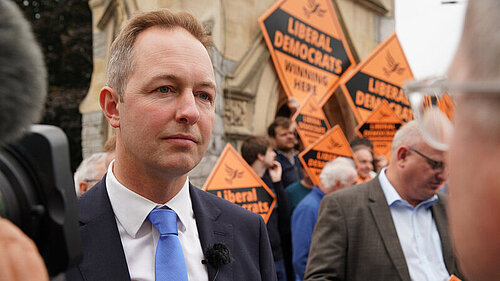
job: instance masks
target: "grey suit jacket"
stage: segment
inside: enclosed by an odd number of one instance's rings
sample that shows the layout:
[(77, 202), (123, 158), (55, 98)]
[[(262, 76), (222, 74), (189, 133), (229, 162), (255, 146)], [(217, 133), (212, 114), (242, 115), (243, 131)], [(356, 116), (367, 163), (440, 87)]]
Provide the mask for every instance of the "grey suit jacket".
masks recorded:
[[(306, 269), (305, 280), (397, 280), (407, 281), (411, 280), (408, 269), (388, 204), (377, 177), (371, 181), (326, 195), (323, 199), (320, 206), (318, 221), (315, 227)], [(440, 236), (444, 260), (448, 272), (460, 277), (453, 253), (448, 231), (445, 209), (445, 196), (438, 194), (438, 201), (432, 205), (431, 210)]]
[[(211, 265), (207, 265), (209, 280), (213, 280), (217, 274), (217, 281), (241, 280), (254, 281), (258, 280), (269, 281), (276, 281), (276, 274), (271, 250), (265, 224), (261, 217), (223, 199), (190, 185), (190, 193), (202, 248), (206, 249), (216, 243), (222, 243), (226, 245), (232, 258), (232, 262), (222, 266), (218, 269)], [(82, 238), (83, 258), (79, 265), (67, 270), (67, 280), (102, 281), (106, 280), (121, 281), (130, 281), (127, 264), (115, 218), (107, 193), (104, 177), (101, 181), (79, 198), (79, 210), (80, 232)]]

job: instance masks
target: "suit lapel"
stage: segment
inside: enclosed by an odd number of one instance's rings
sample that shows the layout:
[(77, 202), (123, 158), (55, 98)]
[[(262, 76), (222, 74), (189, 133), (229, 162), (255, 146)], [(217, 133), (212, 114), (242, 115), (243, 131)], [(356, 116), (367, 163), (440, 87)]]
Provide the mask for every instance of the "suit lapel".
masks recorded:
[(95, 280), (130, 280), (126, 261), (114, 214), (106, 189), (105, 182), (105, 177), (103, 180), (85, 194), (79, 201), (80, 215), (80, 232), (83, 240), (84, 258), (79, 268), (84, 280), (90, 281)]
[(456, 269), (454, 257), (448, 230), (446, 215), (445, 204), (445, 198), (438, 193), (438, 201), (431, 206), (432, 215), (436, 223), (437, 229), (440, 237), (443, 256), (446, 267), (449, 273), (452, 274), (452, 273), (457, 274)]
[(368, 205), (378, 230), (388, 253), (402, 280), (411, 281), (407, 265), (400, 243), (388, 204), (379, 182), (378, 176), (374, 179), (367, 183), (368, 187), (369, 199)]
[[(190, 184), (190, 193), (201, 245), (204, 252), (215, 243), (221, 243), (227, 246), (230, 253), (233, 253), (233, 224), (222, 222), (220, 219), (222, 212), (220, 208), (213, 202), (214, 198), (209, 194), (204, 191), (197, 188)], [(221, 267), (217, 276), (217, 281), (228, 280), (233, 280), (232, 264), (231, 263)], [(218, 269), (207, 263), (207, 265), (209, 280), (213, 280)]]

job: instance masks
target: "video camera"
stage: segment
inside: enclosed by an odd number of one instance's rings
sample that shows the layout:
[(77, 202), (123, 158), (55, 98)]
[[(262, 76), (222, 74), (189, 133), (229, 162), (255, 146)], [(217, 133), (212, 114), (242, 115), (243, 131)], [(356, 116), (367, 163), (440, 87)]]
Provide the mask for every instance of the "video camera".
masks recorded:
[(69, 149), (67, 139), (63, 131), (57, 127), (45, 125), (33, 125), (28, 134), (13, 143), (7, 144), (0, 147), (0, 216), (9, 219), (24, 231), (30, 238), (34, 240), (46, 264), (50, 277), (65, 271), (73, 265), (77, 264), (81, 256), (81, 243), (78, 229), (77, 210), (77, 202), (69, 160)]

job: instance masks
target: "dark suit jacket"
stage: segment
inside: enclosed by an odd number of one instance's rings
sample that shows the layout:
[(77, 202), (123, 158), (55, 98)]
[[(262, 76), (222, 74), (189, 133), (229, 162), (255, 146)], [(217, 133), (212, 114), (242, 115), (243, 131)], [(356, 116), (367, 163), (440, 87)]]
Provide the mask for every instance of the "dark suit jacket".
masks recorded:
[[(315, 227), (306, 269), (305, 280), (393, 280), (411, 281), (407, 265), (386, 199), (377, 176), (375, 179), (360, 185), (351, 187), (326, 195), (323, 199), (320, 206), (318, 221)], [(431, 209), (440, 237), (445, 265), (449, 273), (460, 277), (452, 250), (447, 224), (445, 209), (445, 197), (438, 193), (439, 200), (432, 205)]]
[[(265, 224), (261, 217), (238, 206), (190, 185), (190, 195), (199, 233), (202, 249), (206, 249), (215, 243), (222, 243), (227, 246), (233, 259), (231, 263), (221, 267), (216, 280), (246, 280), (250, 281), (261, 280), (276, 280), (275, 269)], [(67, 281), (75, 280), (98, 281), (110, 280), (117, 281), (130, 279), (127, 265), (114, 215), (106, 189), (105, 178), (79, 198), (79, 208), (80, 232), (82, 238), (83, 252), (83, 259), (80, 264), (67, 272)], [(207, 264), (209, 280), (213, 280), (217, 269)]]

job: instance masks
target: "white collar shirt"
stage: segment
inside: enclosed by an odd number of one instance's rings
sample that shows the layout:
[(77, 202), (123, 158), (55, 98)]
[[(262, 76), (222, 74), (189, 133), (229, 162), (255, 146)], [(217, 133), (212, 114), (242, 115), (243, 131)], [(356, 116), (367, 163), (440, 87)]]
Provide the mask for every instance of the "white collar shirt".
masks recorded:
[(182, 247), (188, 273), (189, 280), (203, 281), (208, 280), (207, 266), (201, 263), (204, 256), (199, 237), (190, 195), (188, 178), (178, 194), (165, 204), (158, 204), (128, 189), (119, 182), (114, 175), (112, 169), (114, 163), (109, 164), (106, 180), (107, 192), (113, 209), (129, 272), (132, 281), (155, 281), (155, 254), (159, 236), (158, 230), (146, 219), (152, 209), (165, 206), (175, 211), (178, 216), (177, 224), (178, 230), (178, 236)]
[(408, 268), (411, 279), (415, 281), (444, 281), (449, 280), (450, 276), (447, 270), (442, 253), (442, 246), (438, 230), (430, 209), (431, 206), (438, 201), (437, 194), (414, 207), (401, 197), (394, 187), (389, 181), (385, 173), (387, 168), (383, 168), (379, 175), (379, 181), (390, 209), (393, 220)]

